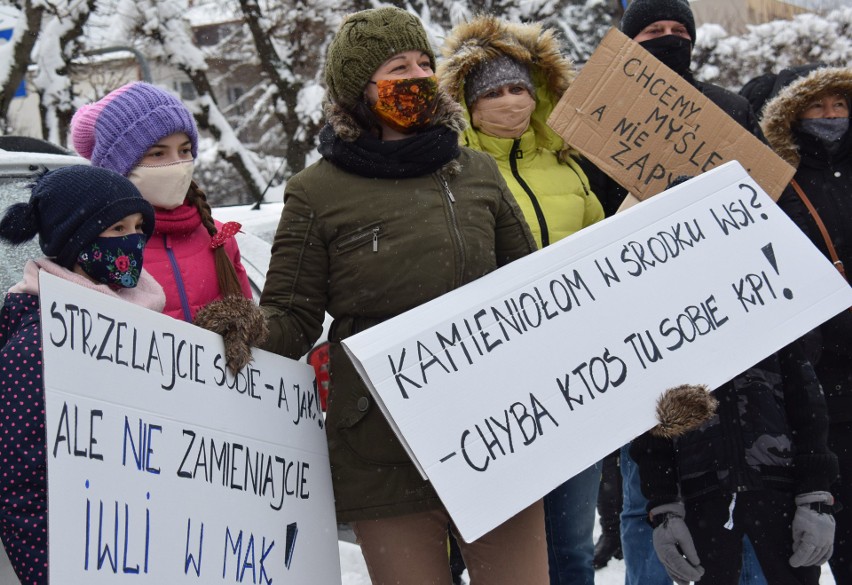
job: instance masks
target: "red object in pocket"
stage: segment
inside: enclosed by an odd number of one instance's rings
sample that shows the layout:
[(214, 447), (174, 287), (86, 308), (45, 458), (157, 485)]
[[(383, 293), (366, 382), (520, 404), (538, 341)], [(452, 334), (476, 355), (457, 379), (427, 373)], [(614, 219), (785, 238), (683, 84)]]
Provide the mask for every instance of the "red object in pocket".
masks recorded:
[(316, 346), (308, 353), (307, 358), (308, 363), (314, 368), (321, 405), (322, 410), (326, 411), (328, 393), (330, 381), (329, 374), (329, 343), (325, 342)]

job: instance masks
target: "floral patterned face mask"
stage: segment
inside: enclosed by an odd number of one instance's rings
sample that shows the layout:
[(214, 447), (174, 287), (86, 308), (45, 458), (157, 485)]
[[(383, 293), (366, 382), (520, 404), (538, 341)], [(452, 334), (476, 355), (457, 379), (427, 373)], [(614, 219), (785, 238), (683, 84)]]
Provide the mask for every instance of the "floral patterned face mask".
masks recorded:
[(425, 126), (431, 121), (435, 108), (438, 89), (436, 76), (427, 77), (383, 80), (372, 82), (376, 84), (378, 92), (377, 102), (372, 106), (372, 110), (387, 126), (403, 133), (412, 132)]
[(112, 288), (134, 288), (138, 282), (143, 263), (143, 250), (147, 241), (147, 236), (143, 234), (130, 234), (125, 236), (115, 237), (98, 237), (81, 251), (78, 256), (77, 261), (85, 273), (98, 282), (108, 285)]

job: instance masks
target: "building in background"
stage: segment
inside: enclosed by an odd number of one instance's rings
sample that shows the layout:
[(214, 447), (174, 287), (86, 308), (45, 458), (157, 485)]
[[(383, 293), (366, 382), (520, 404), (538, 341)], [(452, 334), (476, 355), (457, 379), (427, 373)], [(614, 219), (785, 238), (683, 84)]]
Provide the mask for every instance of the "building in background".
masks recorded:
[(746, 25), (754, 25), (776, 20), (790, 19), (799, 14), (810, 11), (805, 8), (792, 3), (778, 0), (690, 0), (690, 5), (693, 11), (697, 26), (710, 23), (721, 25), (729, 34), (743, 34), (746, 30)]

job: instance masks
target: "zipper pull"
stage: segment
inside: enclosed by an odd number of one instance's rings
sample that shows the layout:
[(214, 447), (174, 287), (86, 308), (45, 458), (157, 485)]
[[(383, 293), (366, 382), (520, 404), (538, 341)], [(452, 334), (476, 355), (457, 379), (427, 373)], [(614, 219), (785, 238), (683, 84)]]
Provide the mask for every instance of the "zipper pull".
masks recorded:
[(441, 174), (440, 177), (443, 186), (446, 194), (450, 202), (454, 204), (456, 201), (450, 189), (447, 181), (443, 174)]
[(373, 228), (372, 232), (373, 236), (372, 241), (372, 250), (374, 253), (378, 252), (378, 238), (379, 228), (377, 227)]

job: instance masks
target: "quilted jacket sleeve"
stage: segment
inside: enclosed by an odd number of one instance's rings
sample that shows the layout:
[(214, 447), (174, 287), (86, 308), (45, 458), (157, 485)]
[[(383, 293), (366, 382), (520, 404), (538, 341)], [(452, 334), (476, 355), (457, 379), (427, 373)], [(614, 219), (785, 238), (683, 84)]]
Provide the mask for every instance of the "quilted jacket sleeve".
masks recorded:
[(493, 171), (500, 186), (500, 202), (496, 219), (495, 234), (495, 247), (497, 266), (503, 266), (536, 250), (537, 246), (527, 223), (514, 197), (506, 184), (495, 163), (492, 162)]
[(838, 476), (838, 465), (836, 456), (827, 447), (828, 429), (828, 417), (824, 394), (814, 371), (803, 350), (803, 340), (800, 339), (781, 349), (778, 354), (782, 370), (784, 388), (785, 406), (794, 442), (794, 467), (796, 482), (796, 493), (803, 493), (813, 491), (827, 491)]
[(670, 439), (655, 436), (649, 431), (635, 438), (631, 443), (629, 451), (631, 457), (637, 464), (639, 471), (642, 493), (648, 499), (647, 510), (649, 511), (657, 506), (679, 500), (679, 491), (674, 446), (674, 442)]
[(328, 258), (324, 241), (316, 234), (315, 215), (306, 200), (304, 191), (296, 177), (288, 182), (285, 196), (286, 204), (274, 239), (270, 264), (260, 302), (268, 320), (269, 336), (263, 348), (296, 360), (305, 354), (321, 334), (328, 294)]

